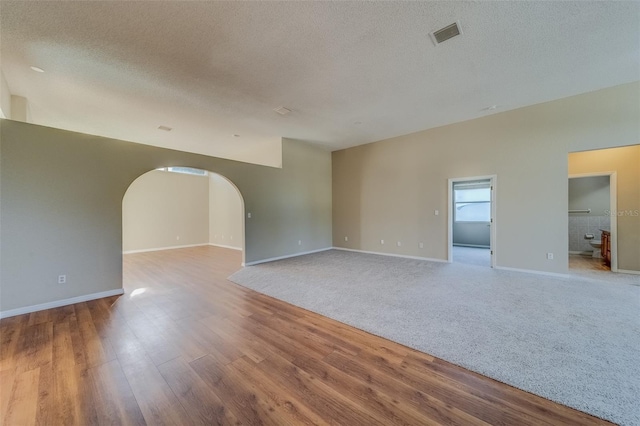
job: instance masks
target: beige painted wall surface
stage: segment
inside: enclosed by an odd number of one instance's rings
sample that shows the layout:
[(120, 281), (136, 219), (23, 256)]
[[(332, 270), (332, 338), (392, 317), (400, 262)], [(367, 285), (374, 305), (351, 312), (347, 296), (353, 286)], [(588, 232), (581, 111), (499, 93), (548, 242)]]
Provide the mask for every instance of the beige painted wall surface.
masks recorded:
[(242, 201), (236, 189), (223, 177), (212, 173), (209, 177), (209, 204), (208, 208), (209, 214), (209, 225), (208, 242), (215, 245), (242, 249), (243, 243), (243, 233), (242, 229), (244, 213), (242, 205)]
[[(247, 262), (331, 247), (331, 153), (303, 143), (286, 139), (282, 141), (283, 169), (249, 164), (55, 129), (8, 120), (0, 120), (0, 190), (2, 195), (0, 207), (1, 222), (0, 227), (0, 310), (3, 311), (121, 288), (122, 283), (122, 203), (124, 194), (131, 183), (142, 174), (160, 167), (180, 165), (209, 170), (223, 175), (233, 181), (243, 195), (246, 209), (253, 216), (245, 222)], [(67, 274), (67, 285), (57, 285), (56, 279), (59, 274)]]
[(618, 269), (640, 271), (640, 145), (633, 146), (582, 152), (569, 153), (569, 174), (578, 174), (617, 171), (617, 211), (612, 213), (617, 215), (618, 239)]
[[(447, 179), (497, 174), (496, 258), (497, 266), (560, 273), (568, 272), (567, 178), (568, 174), (567, 156), (569, 151), (637, 144), (640, 139), (640, 83), (632, 83), (556, 101), (496, 114), (482, 118), (407, 135), (349, 149), (333, 152), (333, 241), (335, 246), (371, 251), (417, 256), (445, 260), (447, 256)], [(620, 267), (638, 270), (640, 265), (631, 258), (622, 262)], [(545, 259), (548, 252), (554, 253), (554, 260)], [(424, 242), (424, 249), (419, 248), (419, 242)], [(397, 241), (403, 242), (401, 247), (396, 246)]]
[(21, 96), (11, 95), (11, 119), (28, 123), (31, 122), (31, 117), (29, 104), (27, 98)]
[[(606, 211), (610, 209), (610, 189), (608, 176), (593, 176), (589, 177), (568, 179), (568, 206), (569, 210), (580, 210), (591, 209), (591, 213), (571, 213), (572, 215), (585, 216), (603, 216), (607, 214)], [(573, 154), (569, 153), (569, 172), (571, 175), (571, 157)]]
[(7, 83), (4, 75), (0, 69), (0, 109), (4, 115), (4, 118), (12, 118), (11, 107), (11, 94)]
[(123, 251), (130, 251), (170, 247), (186, 245), (205, 244), (209, 243), (209, 177), (162, 171), (151, 171), (135, 180), (127, 191), (123, 199)]

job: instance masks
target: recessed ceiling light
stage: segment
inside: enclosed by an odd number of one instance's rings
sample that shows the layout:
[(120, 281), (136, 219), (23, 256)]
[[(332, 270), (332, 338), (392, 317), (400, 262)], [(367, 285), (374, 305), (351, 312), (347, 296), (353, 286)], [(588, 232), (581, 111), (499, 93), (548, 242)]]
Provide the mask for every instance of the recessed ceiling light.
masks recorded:
[(499, 105), (492, 105), (487, 107), (486, 107), (481, 110), (486, 111), (492, 111), (497, 109), (498, 107), (499, 109)]
[(166, 131), (168, 132), (172, 130), (172, 128), (170, 127), (164, 126), (162, 125), (158, 127), (159, 130)]
[(282, 106), (279, 107), (274, 109), (275, 112), (281, 115), (286, 115), (290, 113), (291, 111), (291, 110)]
[(29, 67), (34, 71), (41, 73), (44, 73), (44, 70), (41, 68), (34, 66)]

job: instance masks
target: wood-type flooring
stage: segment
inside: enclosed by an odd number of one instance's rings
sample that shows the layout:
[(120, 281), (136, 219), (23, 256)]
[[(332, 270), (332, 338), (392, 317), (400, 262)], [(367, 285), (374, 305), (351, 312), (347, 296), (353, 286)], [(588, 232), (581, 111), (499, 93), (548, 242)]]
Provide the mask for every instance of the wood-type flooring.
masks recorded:
[(240, 268), (241, 252), (215, 247), (199, 247), (126, 255), (124, 259), (125, 294), (0, 320), (0, 424), (9, 426), (38, 425), (349, 425), (562, 425), (608, 424), (597, 418), (487, 378), (431, 356), (236, 285), (225, 278)]

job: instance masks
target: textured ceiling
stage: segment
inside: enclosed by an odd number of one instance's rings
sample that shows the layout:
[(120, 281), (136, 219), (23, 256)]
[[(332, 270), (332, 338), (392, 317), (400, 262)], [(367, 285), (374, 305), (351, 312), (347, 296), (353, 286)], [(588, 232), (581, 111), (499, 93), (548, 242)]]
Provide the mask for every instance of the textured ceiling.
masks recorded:
[[(334, 150), (633, 81), (640, 80), (640, 2), (98, 2), (0, 2), (1, 65), (12, 94), (28, 98), (34, 123), (217, 156), (273, 165), (279, 165), (281, 136), (313, 142)], [(464, 34), (435, 47), (427, 34), (459, 19)], [(293, 111), (282, 117), (272, 110), (282, 105)], [(160, 124), (174, 128), (170, 133), (156, 129)], [(31, 65), (45, 69), (45, 74), (29, 70)], [(500, 105), (496, 110), (484, 110), (491, 105)]]

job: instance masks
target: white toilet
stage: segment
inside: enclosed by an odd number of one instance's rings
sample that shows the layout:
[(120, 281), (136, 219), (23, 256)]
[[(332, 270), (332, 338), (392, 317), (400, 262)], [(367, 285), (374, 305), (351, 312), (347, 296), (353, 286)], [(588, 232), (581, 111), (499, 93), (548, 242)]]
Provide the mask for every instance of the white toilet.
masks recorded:
[(589, 239), (589, 244), (594, 248), (592, 256), (594, 258), (602, 258), (601, 253), (602, 240)]

